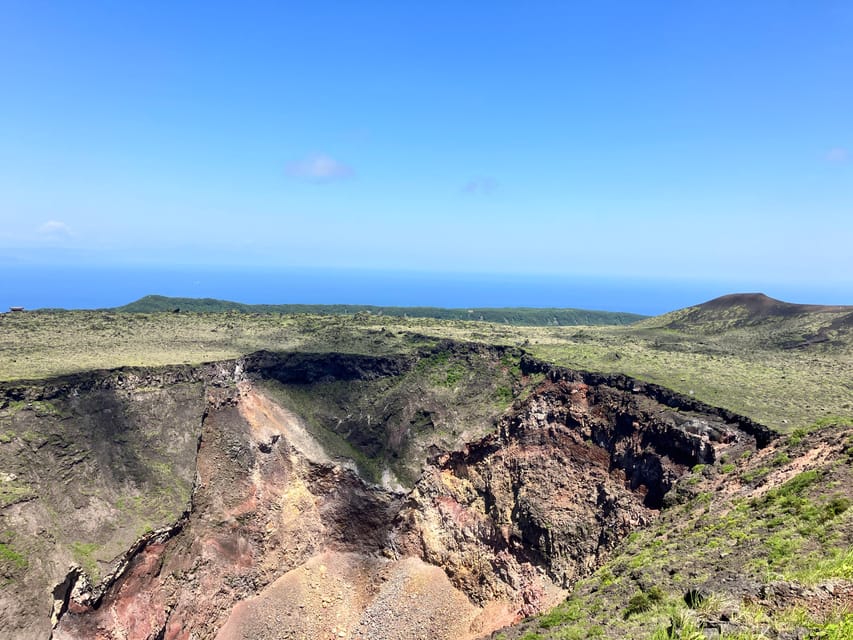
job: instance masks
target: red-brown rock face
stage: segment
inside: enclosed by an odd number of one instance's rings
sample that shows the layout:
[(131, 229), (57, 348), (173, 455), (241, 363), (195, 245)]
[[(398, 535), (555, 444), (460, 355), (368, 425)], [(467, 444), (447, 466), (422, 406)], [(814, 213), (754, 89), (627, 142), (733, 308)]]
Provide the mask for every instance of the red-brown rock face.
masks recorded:
[(145, 546), (134, 556), (124, 574), (110, 587), (99, 601), (86, 608), (84, 599), (72, 600), (53, 636), (57, 640), (68, 638), (109, 639), (161, 638), (171, 640), (215, 637), (237, 603), (250, 598), (272, 582), (321, 553), (332, 549), (367, 554), (378, 553), (385, 547), (387, 527), (397, 509), (397, 497), (362, 483), (353, 471), (332, 463), (304, 431), (297, 416), (273, 404), (245, 383), (234, 399), (216, 400), (205, 417), (198, 459), (198, 477), (191, 510), (177, 534), (165, 543)]
[(627, 534), (655, 518), (662, 497), (674, 480), (693, 464), (712, 461), (720, 449), (750, 445), (753, 439), (714, 418), (677, 414), (638, 394), (562, 380), (543, 384), (526, 403), (502, 421), (497, 433), (460, 451), (440, 456), (409, 497), (400, 515), (404, 549), (446, 569), (452, 581), (478, 603), (499, 599), (512, 601), (519, 616), (535, 614), (559, 595), (554, 587), (568, 587), (595, 569)]

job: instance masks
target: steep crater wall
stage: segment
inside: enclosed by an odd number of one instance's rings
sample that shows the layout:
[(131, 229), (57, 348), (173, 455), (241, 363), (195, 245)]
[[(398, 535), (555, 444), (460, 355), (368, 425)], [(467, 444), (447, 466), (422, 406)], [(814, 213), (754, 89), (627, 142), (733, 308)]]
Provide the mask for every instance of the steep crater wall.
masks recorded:
[(756, 447), (756, 438), (727, 416), (676, 409), (642, 393), (637, 386), (622, 388), (602, 382), (594, 386), (582, 381), (583, 375), (551, 369), (547, 380), (500, 421), (497, 432), (459, 450), (436, 457), (400, 512), (400, 529), (405, 548), (446, 569), (452, 580), (478, 603), (504, 597), (515, 603), (519, 616), (537, 612), (560, 596), (555, 588), (567, 588), (600, 565), (625, 536), (655, 519), (673, 483), (695, 465), (712, 463), (725, 453), (732, 455)]
[(522, 351), (512, 348), (446, 341), (407, 355), (377, 357), (334, 353), (256, 354), (245, 360), (246, 373), (280, 403), (290, 407), (304, 418), (308, 429), (332, 456), (355, 459), (363, 478), (391, 487), (411, 488), (419, 477), (429, 456), (479, 438), (494, 429), (499, 417), (509, 406), (512, 399), (530, 388), (543, 375), (522, 373), (520, 365)]
[[(694, 464), (713, 462), (724, 452), (759, 447), (766, 437), (759, 425), (620, 376), (596, 376), (550, 367), (512, 350), (447, 342), (418, 354), (378, 357), (338, 354), (255, 354), (239, 361), (156, 371), (128, 370), (5, 388), (5, 408), (17, 408), (14, 435), (0, 445), (0, 454), (32, 449), (20, 468), (45, 467), (54, 445), (27, 442), (27, 430), (73, 434), (75, 450), (92, 462), (63, 486), (98, 477), (105, 487), (82, 506), (48, 495), (57, 478), (32, 476), (32, 494), (0, 510), (9, 545), (45, 538), (27, 557), (51, 557), (9, 571), (15, 585), (0, 587), (0, 597), (18, 622), (0, 626), (0, 637), (45, 638), (57, 616), (54, 638), (279, 638), (284, 632), (326, 634), (325, 614), (339, 616), (338, 637), (396, 637), (475, 638), (553, 604), (575, 580), (593, 571), (630, 532), (654, 519), (674, 481)], [(87, 505), (129, 497), (142, 519), (160, 503), (142, 501), (164, 489), (166, 474), (177, 490), (149, 528), (165, 527), (134, 541), (117, 508), (90, 522), (87, 537), (55, 524), (80, 517)], [(327, 571), (360, 598), (317, 599), (317, 572)], [(408, 614), (412, 597), (429, 598), (434, 608), (420, 617)], [(110, 541), (117, 562), (111, 567), (105, 550), (93, 555), (90, 540)], [(49, 528), (26, 514), (36, 509), (55, 512)], [(381, 483), (383, 469), (397, 472), (405, 483)], [(87, 584), (95, 569), (109, 579), (99, 586)], [(442, 624), (450, 615), (462, 622), (451, 629)], [(371, 476), (358, 462), (376, 465)]]
[(60, 588), (54, 598), (52, 588), (63, 583), (73, 564), (95, 581), (110, 571), (115, 558), (120, 557), (142, 533), (174, 522), (185, 511), (196, 476), (196, 453), (202, 418), (206, 406), (205, 389), (211, 377), (205, 371), (187, 367), (165, 369), (130, 369), (77, 375), (29, 383), (8, 383), (0, 387), (0, 543), (6, 552), (0, 560), (0, 636), (8, 638), (47, 638), (52, 618), (61, 609), (64, 593)]

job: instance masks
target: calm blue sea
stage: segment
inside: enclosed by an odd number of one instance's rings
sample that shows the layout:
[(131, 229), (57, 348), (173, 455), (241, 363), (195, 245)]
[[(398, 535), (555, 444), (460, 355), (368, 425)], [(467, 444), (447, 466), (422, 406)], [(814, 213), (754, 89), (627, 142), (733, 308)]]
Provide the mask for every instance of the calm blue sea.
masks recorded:
[(122, 305), (148, 294), (188, 297), (210, 297), (247, 303), (362, 304), (403, 306), (478, 307), (564, 307), (631, 312), (654, 315), (702, 302), (728, 293), (756, 290), (787, 301), (825, 304), (853, 304), (853, 286), (765, 285), (752, 282), (733, 283), (678, 280), (595, 278), (580, 276), (489, 275), (351, 270), (215, 268), (79, 267), (0, 265), (0, 310), (14, 305), (29, 308), (102, 308)]

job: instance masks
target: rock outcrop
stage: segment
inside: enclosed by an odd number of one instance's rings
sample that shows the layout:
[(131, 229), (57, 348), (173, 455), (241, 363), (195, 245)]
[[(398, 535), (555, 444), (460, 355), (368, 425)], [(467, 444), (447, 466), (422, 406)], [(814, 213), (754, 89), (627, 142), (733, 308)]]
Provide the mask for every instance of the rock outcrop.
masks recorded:
[(64, 608), (65, 590), (59, 587), (70, 573), (83, 572), (97, 583), (144, 533), (176, 522), (187, 507), (196, 474), (196, 456), (202, 416), (206, 408), (205, 389), (222, 382), (215, 369), (177, 367), (168, 369), (145, 369), (96, 372), (31, 383), (8, 383), (0, 387), (0, 537), (4, 552), (0, 557), (0, 638), (43, 639), (50, 635), (51, 616)]
[(653, 520), (673, 482), (695, 464), (712, 463), (721, 453), (755, 447), (754, 437), (715, 416), (678, 412), (638, 393), (562, 379), (557, 371), (553, 381), (548, 379), (523, 403), (501, 421), (497, 432), (458, 451), (440, 455), (408, 498), (400, 515), (404, 548), (445, 569), (453, 582), (477, 603), (509, 599), (518, 616), (536, 614), (561, 594), (556, 589), (567, 588), (600, 565), (624, 536)]

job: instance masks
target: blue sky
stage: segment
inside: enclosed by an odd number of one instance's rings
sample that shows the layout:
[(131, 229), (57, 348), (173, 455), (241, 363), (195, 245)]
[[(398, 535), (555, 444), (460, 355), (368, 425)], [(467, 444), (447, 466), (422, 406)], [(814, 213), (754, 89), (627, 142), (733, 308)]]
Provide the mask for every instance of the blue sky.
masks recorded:
[(837, 284), (853, 292), (853, 2), (833, 2), (383, 2), (157, 3), (0, 1), (0, 263), (25, 265), (49, 263), (335, 267), (402, 270), (727, 279), (755, 289), (774, 282)]

